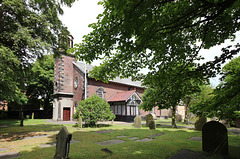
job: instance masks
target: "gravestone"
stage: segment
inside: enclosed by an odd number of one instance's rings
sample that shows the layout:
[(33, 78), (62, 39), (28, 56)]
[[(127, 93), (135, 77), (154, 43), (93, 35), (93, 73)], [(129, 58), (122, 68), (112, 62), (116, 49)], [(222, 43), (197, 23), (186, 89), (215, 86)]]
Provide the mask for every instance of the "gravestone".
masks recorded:
[(137, 128), (141, 128), (142, 127), (141, 122), (141, 117), (137, 115), (134, 119), (134, 127)]
[(202, 131), (202, 129), (204, 125), (207, 121), (207, 118), (205, 117), (198, 117), (197, 116), (196, 121), (194, 125), (196, 130), (201, 131)]
[(149, 123), (149, 129), (156, 129), (155, 121), (153, 120), (152, 119)]
[(152, 114), (148, 114), (146, 117), (146, 126), (149, 127), (149, 122), (153, 120), (153, 118)]
[(204, 124), (204, 125), (202, 129), (202, 147), (203, 151), (213, 153), (224, 155), (228, 155), (228, 139), (227, 130), (225, 126), (219, 122), (215, 121), (211, 121)]
[(72, 134), (70, 134), (65, 126), (63, 126), (59, 133), (56, 136), (57, 141), (56, 144), (56, 152), (54, 156), (54, 159), (67, 159), (70, 157), (68, 157), (70, 146), (70, 141), (72, 137)]
[(182, 116), (179, 114), (178, 113), (175, 117), (176, 121), (178, 122), (182, 122)]

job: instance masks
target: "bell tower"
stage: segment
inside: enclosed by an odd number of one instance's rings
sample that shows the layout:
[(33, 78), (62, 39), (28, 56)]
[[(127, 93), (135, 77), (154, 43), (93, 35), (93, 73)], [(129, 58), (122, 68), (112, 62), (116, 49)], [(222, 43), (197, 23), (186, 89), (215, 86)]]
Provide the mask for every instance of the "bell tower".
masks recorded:
[[(54, 97), (53, 104), (53, 120), (72, 120), (71, 113), (72, 115), (73, 95), (74, 97), (73, 90), (73, 63), (71, 62), (75, 61), (75, 56), (71, 54), (67, 55), (65, 50), (61, 50), (61, 56), (57, 58), (55, 58), (54, 75), (54, 90), (53, 99)], [(73, 47), (73, 36), (69, 34), (68, 39), (68, 47), (71, 48)]]

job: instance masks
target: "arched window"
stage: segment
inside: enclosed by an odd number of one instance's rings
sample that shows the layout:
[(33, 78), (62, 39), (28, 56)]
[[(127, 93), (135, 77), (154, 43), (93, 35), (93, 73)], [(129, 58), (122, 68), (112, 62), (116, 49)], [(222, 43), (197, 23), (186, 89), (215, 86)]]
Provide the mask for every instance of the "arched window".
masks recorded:
[(100, 98), (104, 99), (104, 94), (105, 92), (103, 87), (99, 87), (96, 92), (96, 93)]
[(76, 100), (74, 103), (74, 112), (75, 114), (78, 106), (78, 102)]

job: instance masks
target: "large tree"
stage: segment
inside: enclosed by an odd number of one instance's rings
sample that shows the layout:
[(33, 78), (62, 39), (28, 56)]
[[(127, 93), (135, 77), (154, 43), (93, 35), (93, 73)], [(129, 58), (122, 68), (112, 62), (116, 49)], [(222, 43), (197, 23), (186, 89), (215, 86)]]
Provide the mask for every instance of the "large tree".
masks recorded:
[[(238, 53), (240, 49), (239, 45), (235, 46), (229, 46), (222, 49), (222, 54), (214, 60), (201, 64), (194, 64), (203, 57), (198, 54), (201, 49), (207, 49), (219, 44), (223, 43), (225, 39), (234, 39), (234, 34), (240, 29), (239, 25), (240, 11), (240, 1), (234, 0), (133, 0), (105, 0), (99, 3), (104, 6), (104, 12), (98, 16), (98, 22), (90, 25), (93, 31), (84, 37), (83, 43), (79, 44), (74, 50), (79, 59), (83, 59), (90, 63), (94, 60), (99, 59), (103, 60), (102, 66), (97, 67), (91, 72), (92, 76), (103, 81), (107, 81), (117, 76), (124, 77), (131, 77), (143, 80), (144, 85), (152, 85), (156, 91), (155, 95), (158, 95), (160, 101), (161, 96), (168, 97), (163, 94), (168, 92), (172, 95), (177, 94), (181, 97), (184, 95), (178, 90), (183, 90), (185, 86), (179, 83), (184, 75), (192, 79), (202, 79), (214, 76), (220, 69), (221, 64), (227, 59)], [(147, 68), (149, 71), (145, 76), (138, 72), (143, 68)], [(175, 105), (177, 100), (172, 101)], [(161, 84), (155, 85), (160, 81)]]
[(6, 0), (2, 0), (0, 3), (0, 28), (1, 32), (0, 37), (0, 48), (1, 66), (0, 71), (1, 77), (0, 84), (1, 88), (0, 95), (0, 99), (4, 99), (8, 101), (16, 101), (25, 93), (19, 93), (25, 91), (25, 83), (27, 79), (26, 72), (29, 68), (29, 63), (33, 62), (37, 57), (41, 57), (46, 51), (53, 52), (55, 55), (59, 54), (59, 47), (65, 49), (67, 45), (62, 39), (67, 39), (68, 33), (67, 29), (58, 18), (58, 14), (63, 14), (63, 10), (61, 9), (61, 5), (71, 6), (74, 0)]
[[(26, 103), (27, 99), (25, 94), (26, 88), (26, 83), (28, 80), (29, 64), (33, 62), (37, 57), (41, 57), (44, 53), (48, 51), (58, 55), (61, 50), (58, 48), (67, 49), (67, 43), (65, 42), (68, 38), (69, 33), (58, 17), (59, 14), (63, 14), (63, 10), (61, 9), (61, 5), (66, 5), (70, 7), (75, 0), (0, 0), (0, 28), (1, 32), (0, 37), (0, 48), (1, 66), (0, 71), (1, 77), (0, 84), (1, 88), (0, 95), (1, 100), (13, 101), (21, 105)], [(21, 126), (23, 126), (23, 122), (21, 122)], [(24, 108), (20, 108), (21, 111)]]
[[(96, 59), (104, 59), (103, 65), (98, 70), (93, 72), (95, 77), (105, 80), (118, 76), (133, 76), (142, 68), (147, 68), (150, 70), (149, 75), (155, 74), (159, 70), (171, 67), (173, 61), (179, 61), (187, 65), (200, 58), (199, 54), (199, 50), (203, 48), (208, 48), (223, 43), (225, 39), (234, 39), (234, 33), (239, 30), (239, 10), (240, 2), (236, 0), (183, 0), (179, 1), (173, 0), (138, 0), (134, 1), (124, 0), (105, 0), (99, 4), (103, 5), (105, 9), (103, 13), (98, 16), (98, 22), (90, 25), (93, 31), (85, 36), (84, 42), (78, 45), (75, 50), (79, 59), (84, 59), (89, 62)], [(239, 49), (229, 51), (230, 48), (226, 48), (221, 56), (216, 58), (215, 62), (210, 62), (197, 67), (206, 74), (216, 73), (211, 68), (220, 68), (218, 64), (239, 51)]]
[[(151, 110), (153, 106), (158, 106), (160, 110), (161, 109), (167, 109), (171, 108), (172, 110), (172, 127), (177, 127), (175, 121), (175, 116), (177, 105), (186, 98), (190, 96), (192, 94), (200, 91), (200, 85), (209, 81), (205, 78), (201, 78), (197, 75), (190, 75), (189, 76), (188, 71), (193, 69), (195, 68), (189, 68), (187, 69), (183, 72), (168, 85), (165, 85), (169, 83), (167, 82), (175, 72), (174, 71), (178, 70), (178, 66), (174, 68), (168, 69), (169, 70), (164, 69), (165, 72), (160, 72), (156, 75), (152, 76), (152, 78), (148, 77), (147, 81), (145, 78), (145, 82), (149, 88), (144, 92), (143, 97), (143, 102), (141, 106), (144, 110)], [(182, 65), (178, 65), (179, 67)]]
[(44, 110), (46, 116), (50, 110), (51, 112), (52, 106), (52, 97), (53, 91), (54, 71), (54, 59), (53, 55), (44, 55), (43, 57), (39, 58), (36, 60), (31, 68), (30, 79), (27, 84), (27, 88), (26, 95), (28, 96), (30, 104), (34, 104), (34, 102), (40, 103), (38, 104), (45, 109)]
[(215, 117), (214, 116), (221, 120), (222, 119), (226, 119), (230, 121), (235, 119), (236, 115), (234, 112), (236, 111), (240, 111), (240, 83), (239, 85), (240, 77), (240, 57), (239, 57), (232, 59), (229, 63), (224, 66), (222, 70), (222, 74), (221, 83), (216, 87), (212, 93), (212, 94), (207, 100), (206, 98), (201, 100), (196, 104), (195, 105), (195, 109), (192, 110), (196, 113), (209, 115), (207, 116), (211, 117)]

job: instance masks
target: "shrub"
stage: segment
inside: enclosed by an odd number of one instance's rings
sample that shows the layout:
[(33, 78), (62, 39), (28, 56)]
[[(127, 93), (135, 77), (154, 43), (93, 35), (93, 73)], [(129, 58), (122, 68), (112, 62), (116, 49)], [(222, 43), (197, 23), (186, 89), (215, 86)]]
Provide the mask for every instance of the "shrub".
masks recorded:
[(79, 112), (80, 112), (82, 119), (87, 124), (91, 126), (95, 126), (97, 122), (97, 121), (104, 120), (111, 120), (115, 119), (115, 115), (112, 113), (110, 105), (107, 102), (96, 95), (94, 95), (90, 97), (83, 101), (80, 101), (76, 112), (74, 115), (74, 118), (77, 119), (79, 118)]
[(205, 117), (197, 117), (197, 119), (195, 123), (195, 129), (201, 131), (202, 131), (202, 129), (203, 125), (207, 122), (207, 118)]

